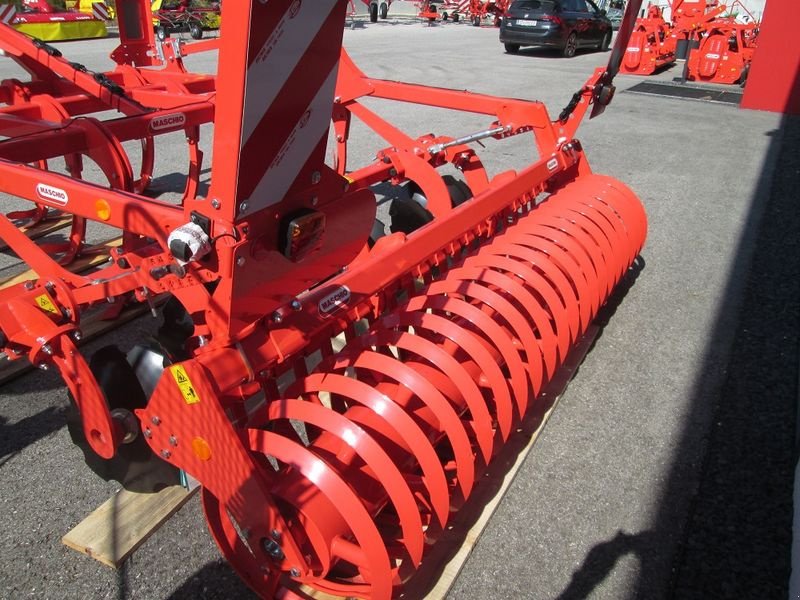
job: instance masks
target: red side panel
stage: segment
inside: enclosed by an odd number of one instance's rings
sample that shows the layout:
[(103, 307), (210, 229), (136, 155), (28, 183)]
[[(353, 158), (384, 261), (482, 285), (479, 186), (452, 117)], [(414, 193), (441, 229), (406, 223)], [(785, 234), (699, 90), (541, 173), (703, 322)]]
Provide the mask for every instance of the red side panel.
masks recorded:
[(631, 34), (623, 60), (623, 71), (634, 72), (638, 69), (645, 47), (647, 46), (646, 33), (642, 31), (636, 31)]
[(795, 2), (769, 1), (766, 7), (763, 21), (760, 28), (758, 46), (753, 59), (741, 107), (746, 108), (800, 115), (800, 46), (797, 42), (796, 19), (797, 7)]
[(710, 78), (714, 76), (718, 69), (723, 56), (727, 49), (728, 45), (727, 39), (724, 35), (716, 34), (707, 38), (699, 49), (698, 75), (703, 78)]

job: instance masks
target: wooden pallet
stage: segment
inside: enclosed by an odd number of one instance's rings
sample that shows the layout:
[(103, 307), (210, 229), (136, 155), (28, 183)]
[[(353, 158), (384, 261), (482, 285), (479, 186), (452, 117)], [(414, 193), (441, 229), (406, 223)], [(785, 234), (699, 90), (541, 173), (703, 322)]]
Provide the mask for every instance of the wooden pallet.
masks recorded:
[[(33, 224), (24, 224), (19, 226), (18, 229), (31, 239), (37, 239), (65, 228), (72, 224), (72, 215), (65, 215), (57, 214), (52, 216), (49, 216), (39, 223)], [(9, 245), (0, 239), (0, 252), (9, 249)]]
[(121, 490), (105, 502), (62, 538), (62, 543), (111, 567), (117, 568), (153, 533), (188, 501), (199, 488), (190, 490), (178, 485), (165, 488), (158, 493), (146, 494)]

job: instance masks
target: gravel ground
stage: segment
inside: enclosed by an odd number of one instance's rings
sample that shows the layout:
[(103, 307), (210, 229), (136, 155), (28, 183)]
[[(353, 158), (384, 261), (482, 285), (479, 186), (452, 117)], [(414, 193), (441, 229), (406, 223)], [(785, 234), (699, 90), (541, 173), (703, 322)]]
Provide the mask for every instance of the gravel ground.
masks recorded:
[[(798, 178), (797, 122), (729, 106), (624, 93), (640, 79), (619, 77), (620, 92), (605, 115), (582, 126), (579, 135), (594, 169), (622, 179), (639, 194), (650, 216), (650, 236), (643, 255), (644, 267), (614, 312), (452, 588), (449, 598), (596, 599), (690, 597), (785, 598), (788, 575), (788, 540), (798, 359), (797, 216), (792, 212)], [(65, 388), (53, 374), (34, 373), (3, 386), (0, 401), (0, 598), (100, 599), (241, 598), (252, 597), (219, 557), (205, 526), (198, 500), (191, 501), (135, 553), (122, 570), (116, 572), (61, 546), (60, 538), (115, 490), (86, 471), (64, 427)], [(607, 54), (583, 53), (565, 62), (552, 53), (527, 50), (514, 57), (503, 53), (495, 30), (462, 24), (430, 27), (417, 23), (391, 21), (345, 30), (345, 44), (361, 68), (371, 76), (542, 100), (555, 115)], [(484, 120), (395, 104), (382, 112), (417, 136), (432, 130), (458, 136), (486, 126)], [(523, 166), (533, 154), (519, 138), (478, 149), (493, 173)], [(159, 142), (156, 188), (169, 193), (186, 158), (178, 135)], [(69, 58), (100, 69), (115, 40), (61, 44)], [(143, 319), (86, 349), (87, 354), (106, 342), (128, 347), (156, 325)], [(354, 129), (353, 167), (368, 162), (382, 145), (375, 137)], [(214, 56), (190, 58), (190, 68), (209, 72), (214, 69)], [(16, 75), (3, 62), (0, 68), (2, 78)], [(677, 74), (668, 71), (655, 78), (670, 80)]]

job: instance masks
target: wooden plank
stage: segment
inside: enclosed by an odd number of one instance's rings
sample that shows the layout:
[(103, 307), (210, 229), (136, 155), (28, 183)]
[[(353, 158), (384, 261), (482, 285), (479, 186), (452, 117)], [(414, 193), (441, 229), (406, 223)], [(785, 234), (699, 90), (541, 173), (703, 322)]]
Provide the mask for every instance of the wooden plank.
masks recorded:
[[(49, 216), (44, 220), (35, 224), (29, 224), (21, 225), (17, 228), (28, 236), (31, 239), (36, 239), (44, 236), (71, 225), (72, 219), (72, 215), (59, 215), (55, 216)], [(9, 249), (9, 245), (0, 239), (0, 251)]]
[(180, 486), (169, 486), (157, 493), (149, 494), (121, 490), (99, 507), (62, 538), (62, 543), (107, 565), (116, 568), (168, 519), (184, 505), (199, 488), (190, 491)]
[[(108, 261), (112, 249), (121, 246), (122, 242), (122, 238), (118, 237), (103, 243), (88, 247), (84, 250), (84, 254), (73, 261), (67, 267), (70, 272), (76, 273), (82, 273), (101, 265)], [(9, 277), (4, 279), (0, 279), (0, 289), (4, 289), (16, 285), (25, 281), (38, 278), (38, 274), (32, 268), (15, 276)]]

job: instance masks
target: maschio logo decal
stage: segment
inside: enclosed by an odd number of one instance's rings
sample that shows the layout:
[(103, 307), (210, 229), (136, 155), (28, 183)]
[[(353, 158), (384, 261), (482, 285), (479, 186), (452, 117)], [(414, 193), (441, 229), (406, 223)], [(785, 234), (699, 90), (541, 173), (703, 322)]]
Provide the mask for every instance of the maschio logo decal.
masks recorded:
[(324, 315), (333, 311), (350, 300), (350, 291), (348, 287), (344, 286), (339, 286), (332, 292), (321, 299), (318, 304), (319, 312)]
[(36, 190), (37, 195), (40, 199), (54, 203), (63, 206), (67, 205), (69, 199), (67, 194), (64, 190), (41, 183), (37, 185)]
[(184, 126), (186, 122), (186, 117), (184, 113), (174, 113), (153, 118), (150, 123), (151, 130), (156, 131)]
[(302, 0), (295, 0), (292, 4), (289, 9), (289, 18), (292, 19), (296, 17), (300, 10), (302, 4)]

